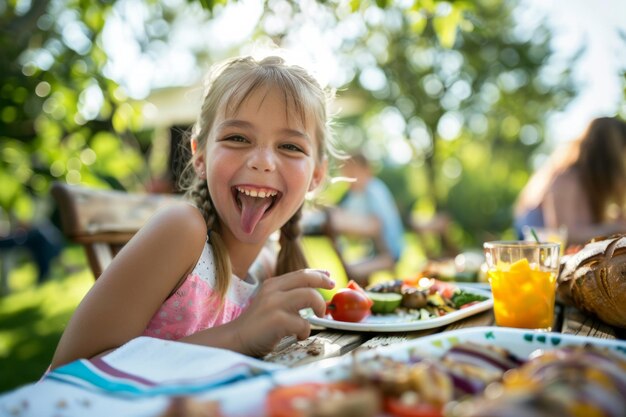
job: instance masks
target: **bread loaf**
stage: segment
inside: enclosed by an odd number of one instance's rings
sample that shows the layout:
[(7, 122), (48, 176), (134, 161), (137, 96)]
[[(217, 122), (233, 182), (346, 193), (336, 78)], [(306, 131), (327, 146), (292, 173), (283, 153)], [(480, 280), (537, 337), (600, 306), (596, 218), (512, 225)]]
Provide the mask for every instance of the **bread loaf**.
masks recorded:
[(565, 260), (558, 281), (558, 295), (564, 301), (572, 304), (583, 311), (594, 314), (605, 323), (626, 329), (626, 235), (617, 235), (587, 243), (580, 251)]

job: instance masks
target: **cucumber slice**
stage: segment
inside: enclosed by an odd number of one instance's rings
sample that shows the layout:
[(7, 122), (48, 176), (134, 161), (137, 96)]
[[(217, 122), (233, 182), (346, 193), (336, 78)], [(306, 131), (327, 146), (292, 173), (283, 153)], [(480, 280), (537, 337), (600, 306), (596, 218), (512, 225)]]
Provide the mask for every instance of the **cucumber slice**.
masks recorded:
[(373, 302), (371, 309), (372, 313), (379, 314), (389, 314), (394, 312), (396, 308), (400, 306), (402, 299), (402, 295), (397, 293), (385, 293), (369, 292), (368, 290), (367, 295)]

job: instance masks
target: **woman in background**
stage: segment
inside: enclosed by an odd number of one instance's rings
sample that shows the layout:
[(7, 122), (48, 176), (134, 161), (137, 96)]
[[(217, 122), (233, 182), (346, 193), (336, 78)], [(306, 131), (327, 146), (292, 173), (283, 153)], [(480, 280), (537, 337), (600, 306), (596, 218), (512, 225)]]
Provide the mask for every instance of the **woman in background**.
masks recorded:
[(568, 244), (582, 244), (595, 237), (626, 232), (626, 219), (624, 219), (624, 205), (626, 198), (626, 123), (616, 118), (603, 117), (593, 120), (581, 137), (566, 145), (564, 150), (558, 149), (553, 153), (547, 163), (533, 175), (520, 194), (515, 209), (515, 228), (521, 238), (523, 226), (556, 229), (562, 227), (567, 228)]

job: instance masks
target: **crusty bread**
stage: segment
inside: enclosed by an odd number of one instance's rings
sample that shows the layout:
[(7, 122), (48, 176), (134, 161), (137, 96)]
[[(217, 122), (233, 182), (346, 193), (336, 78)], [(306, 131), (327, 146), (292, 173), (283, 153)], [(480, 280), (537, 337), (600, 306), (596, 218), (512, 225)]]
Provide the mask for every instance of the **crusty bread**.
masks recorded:
[(610, 237), (592, 241), (588, 243), (577, 253), (566, 259), (558, 280), (558, 294), (561, 300), (569, 302), (584, 311), (594, 314), (604, 322), (611, 325), (626, 328), (626, 235), (616, 235)]

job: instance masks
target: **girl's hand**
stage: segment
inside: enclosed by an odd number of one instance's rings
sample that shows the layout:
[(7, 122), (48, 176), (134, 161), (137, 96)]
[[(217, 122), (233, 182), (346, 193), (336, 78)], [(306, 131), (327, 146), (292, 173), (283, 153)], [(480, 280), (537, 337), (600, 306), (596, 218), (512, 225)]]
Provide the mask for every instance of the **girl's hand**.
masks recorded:
[(259, 291), (246, 311), (232, 323), (239, 346), (239, 351), (257, 357), (262, 356), (270, 352), (283, 337), (295, 334), (299, 340), (306, 339), (310, 333), (310, 325), (308, 321), (300, 316), (299, 311), (304, 308), (312, 308), (316, 315), (322, 318), (325, 313), (326, 304), (322, 296), (315, 288), (332, 289), (335, 284), (326, 270), (306, 269), (267, 279), (262, 284)]

